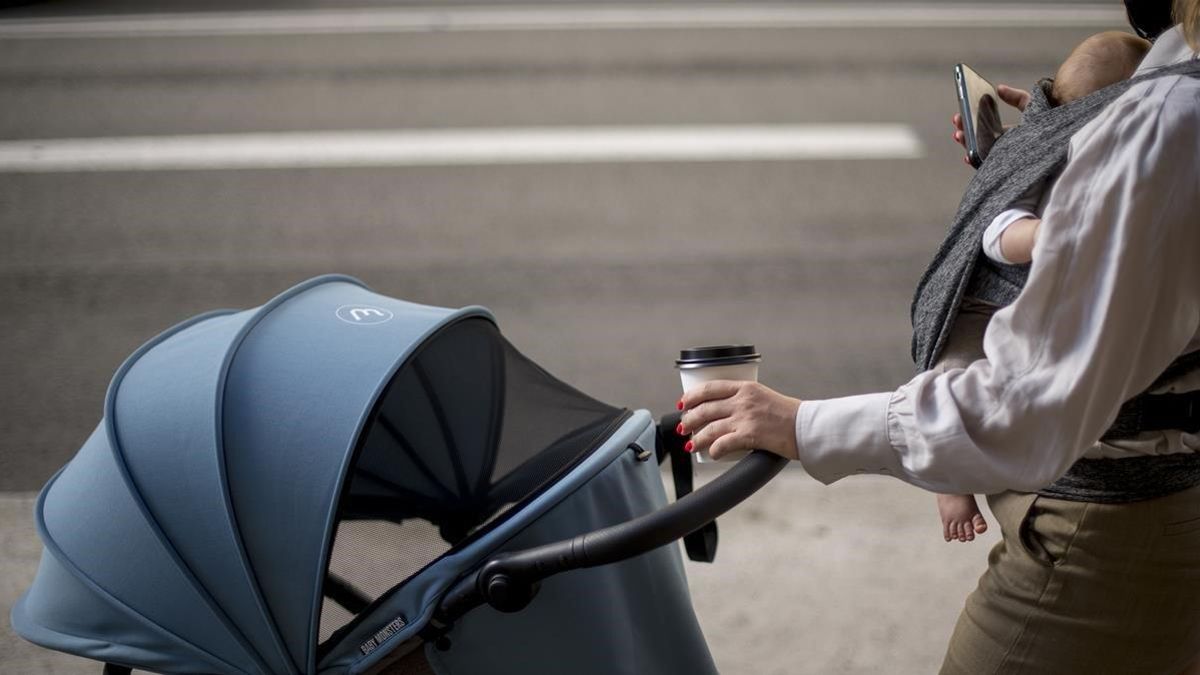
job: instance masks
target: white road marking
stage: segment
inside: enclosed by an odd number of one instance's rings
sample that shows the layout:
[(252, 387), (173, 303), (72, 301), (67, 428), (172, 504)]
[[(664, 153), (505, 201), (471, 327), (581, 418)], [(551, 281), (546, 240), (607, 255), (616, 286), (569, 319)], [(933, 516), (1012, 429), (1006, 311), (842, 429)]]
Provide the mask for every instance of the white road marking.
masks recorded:
[(685, 126), (643, 127), (511, 128), (485, 129), (305, 132), (9, 141), (0, 143), (0, 172), (138, 171), (153, 170), (265, 169), (324, 167), (472, 165), (622, 162), (675, 162), (921, 158), (925, 149), (913, 130), (905, 125), (869, 124), (859, 125)]
[(373, 8), (338, 10), (226, 12), (100, 16), (0, 21), (0, 39), (93, 38), (353, 34), (453, 31), (544, 31), (548, 30), (790, 28), (992, 28), (1119, 27), (1125, 24), (1125, 13), (1116, 2), (1097, 4), (864, 4), (860, 3), (794, 6), (744, 4), (679, 6), (615, 5), (410, 8)]

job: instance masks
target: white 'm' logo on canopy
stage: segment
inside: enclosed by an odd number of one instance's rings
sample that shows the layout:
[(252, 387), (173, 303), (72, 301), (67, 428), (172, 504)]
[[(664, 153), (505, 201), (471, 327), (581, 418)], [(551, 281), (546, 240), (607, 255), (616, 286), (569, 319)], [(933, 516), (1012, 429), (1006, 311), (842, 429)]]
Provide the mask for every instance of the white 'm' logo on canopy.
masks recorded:
[(336, 316), (344, 322), (359, 325), (370, 325), (383, 323), (392, 319), (394, 315), (391, 311), (383, 308), (365, 305), (343, 305), (337, 309)]

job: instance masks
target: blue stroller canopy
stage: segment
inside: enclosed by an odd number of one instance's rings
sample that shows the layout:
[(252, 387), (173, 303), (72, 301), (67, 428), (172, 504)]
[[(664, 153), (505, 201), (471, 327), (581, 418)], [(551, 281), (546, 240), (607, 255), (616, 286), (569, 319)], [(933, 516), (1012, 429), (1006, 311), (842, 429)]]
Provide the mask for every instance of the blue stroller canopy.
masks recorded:
[[(555, 484), (609, 444), (645, 437), (649, 416), (602, 404), (555, 379), (510, 346), (485, 308), (443, 309), (387, 298), (348, 277), (326, 276), (302, 283), (256, 309), (203, 314), (164, 332), (139, 349), (118, 369), (107, 394), (102, 421), (74, 458), (43, 488), (35, 514), (45, 548), (36, 580), (11, 613), (16, 632), (38, 644), (104, 661), (166, 672), (243, 673), (359, 672), (354, 664), (397, 632), (420, 629), (432, 613), (431, 605), (452, 581), (527, 524)], [(637, 475), (657, 481), (657, 466)]]

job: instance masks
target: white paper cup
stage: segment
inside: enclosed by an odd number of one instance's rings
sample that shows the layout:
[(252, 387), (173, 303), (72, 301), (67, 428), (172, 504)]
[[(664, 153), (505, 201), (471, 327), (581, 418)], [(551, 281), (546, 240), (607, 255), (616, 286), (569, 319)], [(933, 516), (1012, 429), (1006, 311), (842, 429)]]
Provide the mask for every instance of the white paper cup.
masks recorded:
[[(701, 383), (717, 380), (757, 381), (761, 357), (752, 345), (715, 345), (717, 346), (697, 347), (682, 350), (676, 364), (680, 372), (682, 388), (685, 393)], [(698, 463), (708, 463), (714, 461), (709, 455), (707, 450), (692, 453)], [(720, 461), (735, 461), (747, 455), (750, 451), (739, 451), (723, 456)]]

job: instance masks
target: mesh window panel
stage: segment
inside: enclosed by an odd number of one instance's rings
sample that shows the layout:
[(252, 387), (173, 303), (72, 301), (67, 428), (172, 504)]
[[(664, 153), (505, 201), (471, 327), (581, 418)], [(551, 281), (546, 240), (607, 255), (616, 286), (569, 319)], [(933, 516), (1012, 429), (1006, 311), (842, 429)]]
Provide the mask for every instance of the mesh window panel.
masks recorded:
[(448, 552), (487, 531), (581, 459), (607, 436), (625, 411), (601, 403), (559, 381), (514, 349), (490, 321), (471, 317), (448, 326), (424, 344), (390, 382), (362, 436), (339, 508), (339, 520), (325, 581), (325, 597), (320, 624), (320, 640), (324, 645), (375, 601)]

